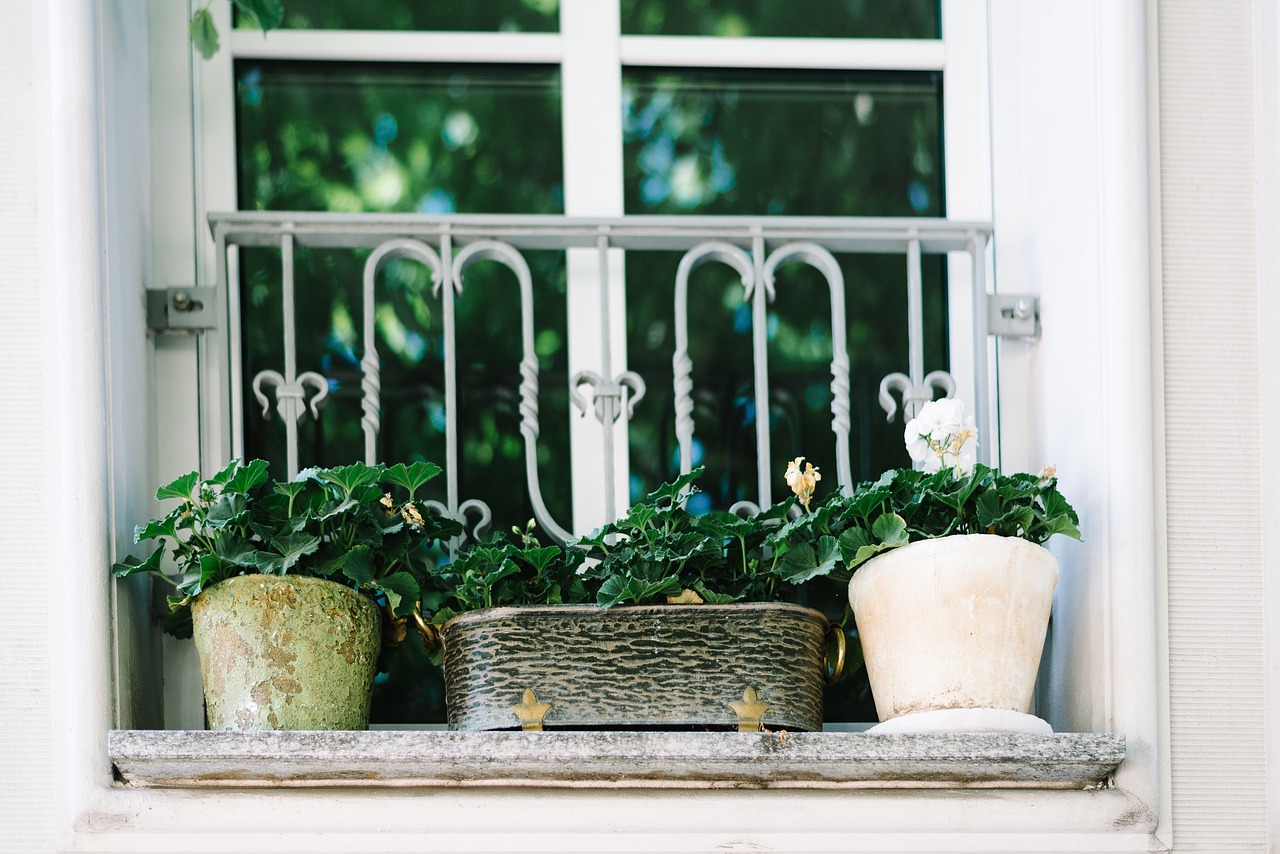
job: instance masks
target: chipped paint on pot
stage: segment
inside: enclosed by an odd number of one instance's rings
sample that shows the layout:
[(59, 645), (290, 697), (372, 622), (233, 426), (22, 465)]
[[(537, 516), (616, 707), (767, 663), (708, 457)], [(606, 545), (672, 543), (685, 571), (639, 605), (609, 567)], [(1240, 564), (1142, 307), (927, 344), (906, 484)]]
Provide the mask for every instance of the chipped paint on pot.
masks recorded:
[(373, 680), (380, 647), (380, 614), (371, 599), (337, 583), (309, 577), (254, 574), (230, 578), (214, 585), (192, 601), (194, 638), (203, 674), (209, 728), (215, 730), (364, 730), (368, 725)]
[(1043, 547), (1021, 539), (981, 534), (945, 537), (917, 542), (875, 557), (854, 572), (849, 592), (877, 711), (882, 722), (917, 713), (959, 709), (996, 709), (1024, 713), (1028, 711), (1045, 639), (1058, 573), (1057, 559)]

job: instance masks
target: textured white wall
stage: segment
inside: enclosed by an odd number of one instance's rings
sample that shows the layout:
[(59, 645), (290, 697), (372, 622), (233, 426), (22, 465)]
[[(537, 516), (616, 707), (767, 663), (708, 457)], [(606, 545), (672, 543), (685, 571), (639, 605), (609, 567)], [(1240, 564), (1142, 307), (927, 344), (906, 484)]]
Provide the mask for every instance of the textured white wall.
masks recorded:
[(1262, 535), (1262, 481), (1269, 455), (1260, 410), (1259, 282), (1257, 272), (1254, 55), (1253, 4), (1244, 0), (1210, 3), (1193, 0), (1163, 0), (1158, 4), (1160, 169), (1164, 417), (1166, 487), (1169, 714), (1174, 845), (1178, 851), (1268, 850)]
[(0, 551), (0, 766), (0, 850), (18, 852), (46, 851), (51, 845), (53, 784), (48, 611), (44, 606), (49, 572), (49, 550), (40, 516), (51, 510), (48, 500), (58, 498), (45, 474), (46, 444), (43, 431), (47, 353), (41, 333), (41, 284), (36, 171), (38, 82), (34, 74), (35, 40), (33, 1), (0, 3), (0, 127), (0, 306), (0, 335), (5, 355), (0, 381)]

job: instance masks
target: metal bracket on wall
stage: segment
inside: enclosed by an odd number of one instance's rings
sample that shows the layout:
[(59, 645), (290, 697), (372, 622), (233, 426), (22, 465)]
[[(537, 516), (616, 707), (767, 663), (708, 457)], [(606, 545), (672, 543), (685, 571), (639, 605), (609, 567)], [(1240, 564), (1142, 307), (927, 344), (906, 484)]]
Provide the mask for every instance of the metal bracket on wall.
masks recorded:
[(147, 289), (147, 326), (151, 332), (174, 332), (193, 333), (216, 329), (215, 296), (216, 288), (212, 286), (195, 287), (176, 287), (152, 289)]
[(988, 334), (1002, 337), (1017, 338), (1038, 338), (1041, 333), (1038, 297), (1030, 295), (1008, 294), (989, 294), (987, 298)]

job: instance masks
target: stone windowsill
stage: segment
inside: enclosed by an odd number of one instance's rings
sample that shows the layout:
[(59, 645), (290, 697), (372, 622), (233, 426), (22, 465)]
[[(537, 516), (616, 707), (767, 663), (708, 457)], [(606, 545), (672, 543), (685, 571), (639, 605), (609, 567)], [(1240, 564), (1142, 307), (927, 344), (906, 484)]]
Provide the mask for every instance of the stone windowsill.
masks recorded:
[(109, 733), (108, 748), (119, 781), (132, 787), (303, 787), (512, 786), (628, 788), (1025, 788), (1084, 789), (1102, 787), (1126, 754), (1123, 734), (948, 734), (888, 735), (857, 733), (486, 732), (414, 731), (336, 732), (235, 732), (123, 730)]

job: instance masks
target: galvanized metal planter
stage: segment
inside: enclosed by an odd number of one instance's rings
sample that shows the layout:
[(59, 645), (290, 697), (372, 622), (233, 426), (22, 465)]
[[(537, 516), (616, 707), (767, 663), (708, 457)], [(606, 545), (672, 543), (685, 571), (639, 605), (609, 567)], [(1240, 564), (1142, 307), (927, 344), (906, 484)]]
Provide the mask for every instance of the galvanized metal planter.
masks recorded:
[(765, 604), (629, 606), (606, 610), (592, 606), (557, 606), (486, 609), (458, 616), (442, 627), (442, 641), (449, 726), (458, 730), (589, 728), (640, 729), (779, 729), (811, 731), (820, 729), (829, 622), (818, 612), (791, 604)]

